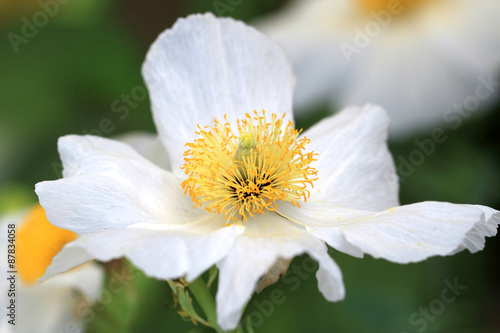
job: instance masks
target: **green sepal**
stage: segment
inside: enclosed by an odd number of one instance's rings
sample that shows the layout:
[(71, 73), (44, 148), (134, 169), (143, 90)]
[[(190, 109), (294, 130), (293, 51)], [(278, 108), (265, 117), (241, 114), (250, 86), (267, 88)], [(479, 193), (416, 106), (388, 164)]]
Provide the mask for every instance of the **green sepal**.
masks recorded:
[(172, 281), (174, 280), (166, 280), (172, 290), (177, 307), (177, 311), (181, 316), (184, 320), (191, 321), (196, 325), (198, 322), (206, 326), (211, 327), (212, 325), (204, 319), (198, 314), (194, 308), (190, 294), (187, 288), (186, 289), (187, 285), (183, 279)]

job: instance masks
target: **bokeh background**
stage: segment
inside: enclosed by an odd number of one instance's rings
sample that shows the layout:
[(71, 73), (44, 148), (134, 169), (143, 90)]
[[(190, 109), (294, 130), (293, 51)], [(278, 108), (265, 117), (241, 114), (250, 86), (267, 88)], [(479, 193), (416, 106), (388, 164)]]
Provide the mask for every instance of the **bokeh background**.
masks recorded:
[[(215, 11), (214, 1), (175, 0), (169, 1), (147, 0), (140, 1), (124, 0), (74, 0), (60, 5), (58, 12), (15, 48), (7, 36), (12, 32), (20, 35), (23, 28), (41, 8), (37, 0), (0, 0), (0, 185), (0, 214), (36, 202), (33, 185), (39, 181), (60, 178), (61, 169), (56, 146), (57, 138), (66, 134), (93, 134), (110, 137), (131, 131), (155, 131), (148, 98), (143, 98), (144, 86), (140, 71), (147, 49), (159, 33), (173, 24), (177, 18), (196, 12)], [(331, 254), (343, 271), (347, 294), (346, 300), (338, 303), (327, 303), (317, 289), (317, 282), (306, 257), (294, 258), (287, 278), (268, 288), (251, 300), (246, 311), (258, 332), (500, 332), (500, 289), (498, 264), (500, 241), (497, 237), (487, 241), (485, 250), (473, 255), (467, 252), (444, 258), (438, 257), (417, 264), (399, 265), (368, 257), (357, 259), (332, 250)], [(500, 209), (500, 105), (496, 103), (477, 113), (456, 130), (446, 129), (448, 139), (401, 183), (401, 200), (403, 204), (429, 200), (481, 204)], [(88, 332), (209, 332), (209, 329), (183, 321), (177, 313), (165, 282), (148, 278), (129, 267), (134, 276), (123, 291), (115, 294), (110, 302), (98, 305), (95, 317), (88, 324)], [(279, 10), (286, 4), (287, 0), (252, 0), (231, 7), (223, 14), (249, 22)], [(455, 280), (468, 288), (430, 320), (423, 331), (423, 324), (412, 324), (410, 317), (420, 309), (436, 305), (447, 280), (451, 282)], [(390, 141), (390, 148), (395, 157), (407, 158), (417, 148), (413, 140), (429, 138), (431, 129), (406, 138)], [(305, 129), (330, 113), (326, 104), (296, 118), (297, 126)], [(283, 292), (279, 304), (268, 305), (273, 289)], [(105, 268), (110, 271), (124, 263), (108, 263)]]

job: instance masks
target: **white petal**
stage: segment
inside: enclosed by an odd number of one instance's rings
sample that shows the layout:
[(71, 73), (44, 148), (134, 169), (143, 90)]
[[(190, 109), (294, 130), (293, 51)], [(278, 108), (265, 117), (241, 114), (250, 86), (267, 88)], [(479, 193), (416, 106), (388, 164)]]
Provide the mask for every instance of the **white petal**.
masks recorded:
[(47, 287), (42, 284), (37, 284), (33, 286), (23, 286), (19, 285), (17, 304), (17, 316), (15, 332), (31, 332), (44, 333), (65, 332), (70, 327), (73, 332), (84, 332), (83, 312), (89, 310), (84, 310), (82, 300), (82, 295), (78, 293), (73, 289), (65, 287), (58, 288), (53, 286)]
[(82, 240), (80, 236), (78, 239), (72, 242), (66, 244), (53, 258), (51, 264), (47, 268), (44, 274), (38, 281), (43, 281), (56, 275), (60, 273), (65, 272), (73, 268), (81, 265), (86, 263), (90, 261), (95, 258), (83, 247), (79, 245)]
[(209, 214), (201, 209), (194, 209), (190, 197), (183, 194), (180, 181), (177, 177), (153, 164), (142, 157), (132, 148), (120, 142), (92, 136), (66, 136), (59, 139), (59, 149), (64, 167), (64, 179), (43, 182), (36, 185), (36, 192), (50, 222), (57, 226), (80, 234), (108, 229), (121, 228), (140, 222), (181, 224)]
[(348, 242), (359, 247), (365, 252), (377, 258), (381, 257), (399, 263), (417, 262), (426, 259), (431, 256), (439, 255), (443, 256), (451, 254), (464, 243), (467, 233), (485, 218), (483, 212), (478, 208), (466, 205), (432, 202), (424, 202), (416, 204), (398, 207), (372, 216), (366, 220), (347, 227), (343, 232)]
[[(436, 51), (424, 41), (416, 40), (411, 41), (414, 45), (400, 45), (401, 34), (395, 34), (374, 43), (360, 53), (356, 64), (347, 75), (351, 78), (352, 84), (341, 94), (336, 95), (335, 101), (340, 107), (369, 102), (381, 105), (386, 109), (391, 119), (390, 132), (394, 137), (410, 136), (419, 130), (428, 129), (433, 129), (438, 125), (454, 123), (447, 114), (457, 105), (470, 95), (474, 96), (474, 91), (479, 82), (477, 78), (481, 73), (469, 74), (453, 65), (451, 61), (445, 57), (438, 56)], [(386, 53), (389, 48), (395, 52)], [(401, 77), (407, 78), (402, 84)]]
[(215, 117), (223, 121), (224, 114), (228, 114), (228, 120), (233, 124), (246, 113), (264, 110), (281, 115), (286, 111), (288, 119), (293, 120), (291, 104), (294, 80), (290, 65), (283, 51), (275, 44), (254, 29), (229, 18), (217, 19), (211, 14), (189, 16), (185, 19), (179, 19), (173, 28), (160, 35), (149, 50), (143, 69), (143, 75), (150, 91), (154, 118), (159, 134), (169, 153), (173, 170), (178, 169), (184, 162), (182, 156), (186, 142), (194, 141), (198, 123), (202, 126), (212, 125)]
[(363, 258), (363, 252), (359, 247), (355, 246), (347, 241), (341, 227), (348, 224), (352, 221), (364, 218), (374, 213), (373, 212), (347, 208), (340, 206), (334, 206), (328, 202), (309, 201), (301, 203), (301, 207), (294, 206), (289, 203), (280, 203), (277, 211), (281, 215), (298, 224), (304, 225), (307, 231), (314, 236), (324, 241), (332, 247), (340, 251), (355, 257)]
[[(500, 46), (500, 26), (497, 14), (500, 10), (500, 3), (495, 0), (485, 0), (479, 1), (466, 0), (445, 2), (430, 7), (425, 16), (421, 17), (420, 23), (428, 38), (433, 42), (432, 46), (436, 48), (436, 54), (441, 55), (453, 65), (458, 67), (465, 73), (472, 75), (476, 73), (492, 73), (492, 69), (497, 68), (500, 64), (499, 54)], [(451, 19), (443, 20), (443, 14), (448, 15)]]
[(483, 211), (485, 217), (481, 221), (475, 224), (474, 228), (470, 230), (467, 234), (463, 244), (457, 251), (467, 248), (472, 254), (483, 249), (485, 244), (485, 237), (491, 237), (496, 235), (497, 231), (498, 224), (500, 223), (500, 212), (488, 207), (484, 206), (475, 205), (475, 207)]
[(110, 230), (84, 235), (75, 241), (65, 246), (54, 258), (42, 279), (46, 279), (78, 264), (80, 260), (75, 259), (75, 253), (85, 253), (89, 257), (104, 261), (122, 257), (130, 259), (135, 266), (144, 271), (146, 275), (160, 279), (175, 279), (185, 276), (188, 282), (194, 279), (226, 255), (236, 238), (237, 230), (233, 226), (226, 227), (224, 217), (213, 214), (208, 219), (187, 225), (182, 228), (176, 226), (171, 230), (154, 230), (136, 227), (118, 230)]
[(344, 210), (340, 207), (331, 207), (326, 203), (305, 203), (301, 208), (295, 208), (290, 205), (281, 207), (279, 213), (298, 223), (306, 225), (309, 232), (341, 251), (349, 253), (349, 249), (345, 248), (347, 242), (354, 250), (358, 249), (363, 253), (367, 253), (376, 258), (382, 258), (399, 263), (405, 263), (422, 261), (432, 256), (439, 255), (443, 256), (453, 254), (462, 249), (467, 248), (472, 252), (484, 248), (484, 238), (495, 234), (497, 225), (500, 221), (500, 212), (487, 207), (436, 202), (425, 202), (392, 208), (378, 213)]
[(42, 283), (46, 287), (52, 286), (55, 287), (65, 287), (75, 289), (79, 291), (88, 298), (93, 301), (97, 300), (100, 292), (104, 276), (103, 270), (101, 266), (93, 262), (90, 262), (75, 268), (63, 274), (61, 274)]
[(314, 188), (311, 192), (311, 200), (327, 201), (334, 206), (343, 206), (357, 209), (378, 211), (398, 205), (398, 180), (393, 160), (386, 143), (387, 135), (388, 118), (384, 110), (377, 106), (368, 104), (361, 108), (354, 107), (348, 108), (336, 115), (323, 120), (308, 130), (302, 135), (312, 140), (306, 148), (319, 154), (318, 160), (314, 165), (318, 171), (318, 180), (314, 184)]
[(170, 170), (170, 164), (165, 148), (156, 134), (149, 133), (145, 132), (130, 132), (125, 134), (114, 137), (114, 139), (127, 144), (134, 148), (139, 154), (163, 169)]
[(273, 265), (279, 259), (290, 259), (299, 254), (307, 253), (319, 262), (320, 267), (316, 275), (318, 280), (319, 289), (329, 301), (336, 301), (342, 299), (345, 293), (342, 281), (342, 275), (338, 267), (328, 255), (324, 243), (293, 226), (273, 213), (265, 216), (252, 219), (245, 223), (246, 230), (244, 235), (239, 237), (225, 258), (218, 263), (219, 271), (219, 284), (216, 298), (218, 322), (224, 330), (235, 329), (240, 319), (243, 307), (247, 303), (255, 289), (258, 281)]

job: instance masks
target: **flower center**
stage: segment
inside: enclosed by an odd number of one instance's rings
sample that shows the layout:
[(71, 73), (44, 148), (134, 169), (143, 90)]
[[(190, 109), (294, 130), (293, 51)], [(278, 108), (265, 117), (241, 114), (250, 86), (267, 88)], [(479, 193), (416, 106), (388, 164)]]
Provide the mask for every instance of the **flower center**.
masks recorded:
[(70, 231), (58, 228), (49, 223), (45, 216), (45, 212), (40, 205), (36, 205), (28, 214), (26, 220), (20, 223), (17, 239), (16, 260), (17, 258), (17, 268), (21, 278), (26, 283), (33, 283), (42, 276), (54, 257), (61, 249), (65, 244), (75, 239), (77, 235)]
[(195, 133), (201, 136), (192, 143), (185, 144), (190, 148), (184, 153), (186, 163), (181, 167), (188, 177), (182, 184), (182, 188), (192, 197), (196, 207), (203, 207), (210, 212), (224, 213), (229, 223), (240, 216), (244, 219), (255, 214), (276, 210), (278, 200), (288, 201), (300, 207), (299, 200), (306, 201), (309, 196), (307, 185), (313, 186), (318, 171), (309, 165), (317, 154), (313, 152), (304, 153), (305, 145), (311, 141), (305, 137), (298, 139), (299, 133), (290, 121), (282, 130), (284, 115), (280, 119), (273, 113), (269, 123), (264, 110), (260, 116), (255, 110), (253, 117), (247, 113), (244, 119), (237, 122), (238, 135), (235, 135), (226, 117), (224, 125), (214, 118), (215, 125), (201, 128)]
[[(378, 12), (385, 10), (396, 15), (406, 13), (415, 9), (421, 6), (425, 3), (430, 2), (430, 0), (400, 0), (396, 1), (392, 0), (356, 0), (359, 7), (362, 11), (368, 14), (373, 11)], [(432, 1), (438, 1), (434, 0)]]

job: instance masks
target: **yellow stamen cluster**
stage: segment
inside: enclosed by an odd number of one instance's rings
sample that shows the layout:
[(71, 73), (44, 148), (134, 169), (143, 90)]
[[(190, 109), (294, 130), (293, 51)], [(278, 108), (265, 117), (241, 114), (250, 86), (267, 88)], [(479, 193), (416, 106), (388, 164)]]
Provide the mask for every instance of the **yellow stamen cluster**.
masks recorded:
[(65, 244), (76, 239), (77, 235), (73, 232), (56, 227), (49, 223), (45, 215), (45, 211), (40, 205), (36, 205), (28, 214), (25, 220), (20, 223), (17, 241), (17, 266), (21, 279), (26, 283), (32, 283), (42, 276), (54, 257), (61, 249)]
[(306, 201), (309, 196), (307, 185), (313, 186), (318, 171), (309, 165), (317, 154), (313, 152), (304, 153), (305, 145), (311, 141), (305, 137), (298, 139), (299, 133), (290, 121), (282, 130), (285, 115), (279, 119), (274, 113), (269, 120), (264, 111), (260, 114), (255, 111), (253, 117), (247, 113), (244, 119), (237, 121), (238, 135), (234, 133), (225, 116), (225, 124), (214, 119), (215, 125), (199, 129), (196, 133), (201, 136), (192, 143), (185, 144), (190, 148), (184, 153), (186, 163), (181, 167), (188, 177), (182, 184), (182, 188), (192, 197), (196, 207), (203, 207), (210, 212), (224, 213), (229, 223), (240, 216), (244, 219), (255, 214), (276, 210), (278, 200), (288, 201), (299, 206), (299, 199)]

